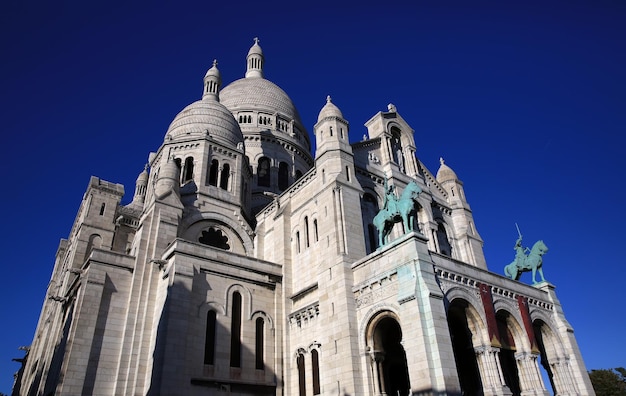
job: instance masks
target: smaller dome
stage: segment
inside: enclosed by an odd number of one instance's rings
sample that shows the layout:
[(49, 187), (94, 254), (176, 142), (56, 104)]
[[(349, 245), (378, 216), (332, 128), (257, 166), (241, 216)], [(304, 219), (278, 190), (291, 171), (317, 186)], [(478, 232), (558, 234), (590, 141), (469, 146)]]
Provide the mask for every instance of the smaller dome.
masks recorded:
[(156, 196), (160, 198), (164, 197), (168, 193), (172, 191), (178, 194), (179, 188), (179, 177), (180, 175), (179, 170), (173, 159), (168, 158), (163, 166), (162, 166), (156, 182), (154, 191)]
[(253, 45), (249, 50), (248, 55), (255, 54), (263, 55), (262, 49), (261, 48), (259, 44), (258, 45), (259, 39), (256, 37), (255, 36)]
[(330, 95), (328, 95), (327, 98), (327, 102), (323, 108), (321, 110), (318, 116), (318, 122), (326, 118), (337, 117), (343, 119), (343, 117), (342, 113), (337, 106), (332, 103)]
[(454, 180), (458, 180), (458, 178), (455, 172), (447, 165), (445, 163), (443, 158), (440, 158), (440, 166), (438, 172), (437, 170), (436, 180), (440, 183), (447, 181)]
[(147, 182), (149, 176), (148, 173), (147, 168), (148, 166), (147, 163), (144, 167), (144, 169), (138, 176), (136, 180), (136, 183), (139, 184), (143, 182)]
[(206, 75), (205, 73), (205, 78), (208, 77), (213, 76), (217, 77), (221, 79), (219, 70), (217, 68), (217, 61), (215, 58), (214, 60), (211, 68), (207, 70)]
[(207, 134), (224, 144), (234, 147), (243, 142), (243, 135), (238, 123), (228, 109), (216, 100), (208, 100), (204, 99), (195, 102), (189, 105), (185, 108), (174, 118), (167, 131), (166, 138), (177, 139), (189, 137), (191, 135), (196, 137), (203, 136)]

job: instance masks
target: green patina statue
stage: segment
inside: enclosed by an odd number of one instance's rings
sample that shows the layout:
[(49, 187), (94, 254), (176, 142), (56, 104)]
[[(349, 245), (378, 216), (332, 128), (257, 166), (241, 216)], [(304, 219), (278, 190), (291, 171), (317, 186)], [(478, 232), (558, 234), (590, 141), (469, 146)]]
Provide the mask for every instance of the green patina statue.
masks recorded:
[(397, 198), (394, 185), (389, 186), (387, 178), (385, 176), (384, 183), (385, 194), (382, 208), (373, 219), (373, 225), (378, 229), (379, 247), (384, 246), (387, 237), (391, 231), (393, 224), (400, 220), (403, 222), (405, 233), (414, 230), (416, 214), (414, 210), (414, 201), (422, 190), (413, 180), (406, 187), (399, 198)]
[(538, 271), (542, 281), (546, 282), (542, 270), (542, 256), (549, 250), (542, 240), (537, 241), (533, 246), (531, 250), (522, 246), (522, 237), (521, 233), (515, 244), (514, 249), (516, 252), (515, 260), (509, 265), (505, 266), (504, 271), (507, 277), (518, 281), (523, 272), (532, 271), (532, 278), (533, 284), (537, 284), (536, 277), (536, 272)]

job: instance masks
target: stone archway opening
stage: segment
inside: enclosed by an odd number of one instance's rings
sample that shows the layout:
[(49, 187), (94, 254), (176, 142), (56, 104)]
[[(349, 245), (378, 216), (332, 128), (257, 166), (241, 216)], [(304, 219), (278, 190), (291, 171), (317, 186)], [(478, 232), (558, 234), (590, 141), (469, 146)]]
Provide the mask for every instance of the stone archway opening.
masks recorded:
[(545, 385), (549, 384), (553, 394), (557, 394), (555, 383), (555, 379), (550, 360), (555, 357), (556, 353), (553, 343), (554, 341), (549, 327), (541, 320), (535, 320), (533, 323), (533, 327), (535, 338), (537, 342), (540, 353), (540, 361), (539, 368)]
[(510, 326), (509, 326), (510, 314), (503, 310), (501, 310), (496, 313), (496, 321), (500, 337), (501, 347), (499, 356), (503, 377), (504, 375), (505, 382), (514, 396), (519, 396), (521, 393), (520, 381), (515, 354), (517, 350), (512, 332)]
[(402, 345), (402, 333), (400, 325), (394, 316), (390, 314), (383, 314), (371, 324), (371, 349), (373, 353), (373, 358), (376, 387), (377, 394), (390, 395), (410, 395), (410, 386), (405, 349)]
[(454, 355), (461, 388), (464, 394), (471, 395), (476, 395), (481, 394), (483, 388), (475, 351), (472, 339), (472, 333), (468, 323), (467, 312), (468, 302), (460, 299), (456, 299), (450, 303), (448, 310), (448, 324), (451, 337)]

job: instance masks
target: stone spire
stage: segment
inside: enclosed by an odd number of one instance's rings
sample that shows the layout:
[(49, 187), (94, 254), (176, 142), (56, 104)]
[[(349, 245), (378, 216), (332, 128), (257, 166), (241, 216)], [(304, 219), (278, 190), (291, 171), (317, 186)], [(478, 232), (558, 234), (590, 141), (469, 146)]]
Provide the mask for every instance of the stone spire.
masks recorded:
[(211, 99), (219, 101), (219, 90), (221, 86), (221, 76), (219, 71), (217, 68), (217, 60), (214, 60), (212, 66), (205, 75), (204, 80), (204, 89), (202, 99), (204, 100)]
[(254, 43), (250, 49), (247, 56), (247, 70), (245, 76), (247, 78), (264, 78), (263, 72), (264, 58), (262, 50), (258, 43), (259, 43), (259, 39), (256, 36), (254, 39)]

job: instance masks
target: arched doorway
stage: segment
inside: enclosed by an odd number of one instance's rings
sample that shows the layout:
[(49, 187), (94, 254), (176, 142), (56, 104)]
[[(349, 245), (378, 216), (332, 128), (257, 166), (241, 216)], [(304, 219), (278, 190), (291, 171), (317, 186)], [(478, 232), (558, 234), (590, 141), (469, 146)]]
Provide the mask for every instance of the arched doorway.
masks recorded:
[(372, 354), (373, 373), (375, 377), (374, 381), (377, 394), (396, 395), (410, 395), (410, 384), (406, 359), (406, 354), (402, 344), (402, 333), (401, 328), (394, 314), (390, 312), (385, 312), (378, 315), (371, 323), (369, 329), (368, 345)]
[(501, 367), (505, 382), (514, 396), (518, 396), (521, 395), (520, 381), (515, 354), (517, 350), (509, 321), (511, 316), (508, 312), (501, 310), (496, 313), (496, 320), (501, 343), (500, 355), (499, 353)]
[(460, 299), (455, 299), (450, 304), (448, 311), (448, 324), (451, 337), (456, 366), (461, 388), (464, 394), (471, 395), (476, 395), (481, 394), (483, 388), (475, 351), (472, 339), (472, 332), (468, 324), (467, 311), (469, 305), (467, 301)]
[(555, 378), (551, 363), (551, 359), (555, 359), (557, 355), (554, 335), (548, 326), (541, 320), (535, 320), (533, 323), (534, 334), (537, 342), (540, 353), (540, 362), (539, 366), (541, 371), (541, 374), (544, 379), (544, 385), (548, 385), (545, 382), (549, 383), (553, 394), (557, 394), (557, 388), (555, 384)]

